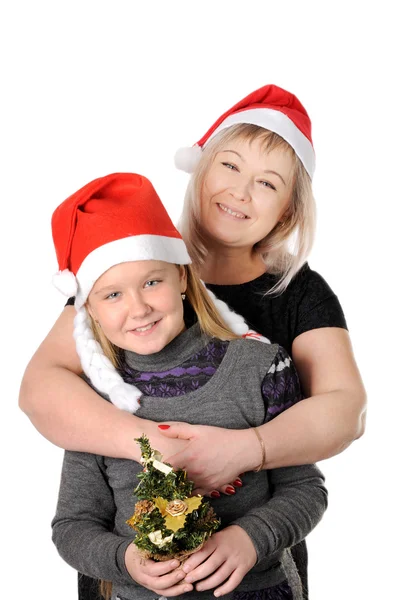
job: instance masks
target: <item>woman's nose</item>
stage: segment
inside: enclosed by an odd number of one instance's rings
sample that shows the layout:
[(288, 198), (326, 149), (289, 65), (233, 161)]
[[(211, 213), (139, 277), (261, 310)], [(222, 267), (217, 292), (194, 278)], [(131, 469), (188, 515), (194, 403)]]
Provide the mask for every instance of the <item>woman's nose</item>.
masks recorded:
[(250, 183), (248, 182), (241, 182), (240, 184), (235, 186), (231, 188), (230, 192), (233, 197), (238, 201), (242, 202), (246, 202), (250, 200), (251, 196), (250, 189)]

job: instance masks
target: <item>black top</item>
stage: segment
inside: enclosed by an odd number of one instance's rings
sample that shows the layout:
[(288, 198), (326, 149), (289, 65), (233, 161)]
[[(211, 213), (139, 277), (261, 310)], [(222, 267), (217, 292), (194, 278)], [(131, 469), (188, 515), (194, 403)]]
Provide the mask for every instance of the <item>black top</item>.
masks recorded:
[(282, 294), (269, 296), (264, 295), (278, 280), (277, 276), (266, 273), (247, 283), (236, 285), (222, 285), (208, 284), (207, 287), (220, 299), (226, 302), (234, 311), (243, 316), (250, 327), (269, 338), (271, 342), (281, 344), (291, 356), (293, 340), (299, 335), (310, 330), (325, 327), (337, 327), (348, 329), (342, 308), (337, 297), (323, 278), (309, 267), (307, 262), (295, 276)]

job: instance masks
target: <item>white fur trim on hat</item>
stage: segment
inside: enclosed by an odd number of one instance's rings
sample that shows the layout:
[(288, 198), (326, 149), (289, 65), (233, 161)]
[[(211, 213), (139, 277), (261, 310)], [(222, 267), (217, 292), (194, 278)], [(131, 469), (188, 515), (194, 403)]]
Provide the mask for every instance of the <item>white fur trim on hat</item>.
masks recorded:
[(205, 142), (204, 147), (208, 144), (210, 140), (222, 130), (237, 124), (251, 124), (260, 126), (277, 134), (289, 143), (296, 153), (302, 162), (310, 177), (313, 177), (315, 169), (315, 153), (311, 142), (298, 128), (289, 117), (280, 111), (267, 108), (256, 108), (238, 112), (228, 116), (214, 131)]
[(176, 168), (177, 168), (191, 174), (193, 173), (200, 160), (202, 154), (202, 150), (200, 146), (196, 145), (190, 147), (183, 147), (177, 150), (175, 154), (174, 160)]
[(98, 391), (106, 394), (114, 405), (118, 408), (134, 414), (139, 409), (139, 398), (143, 395), (135, 386), (125, 383), (110, 361), (104, 354), (100, 345), (94, 338), (87, 313), (86, 308), (80, 308), (77, 313), (74, 320), (74, 335), (77, 350), (82, 366), (83, 370), (94, 386)]
[(59, 271), (53, 275), (52, 280), (53, 285), (63, 294), (69, 298), (76, 295), (77, 290), (78, 286), (75, 276), (72, 272), (67, 269), (63, 270), (64, 271)]
[(184, 242), (181, 238), (168, 237), (159, 235), (137, 235), (116, 240), (98, 247), (87, 256), (82, 263), (76, 275), (79, 287), (76, 296), (75, 306), (77, 310), (83, 306), (96, 280), (111, 267), (124, 262), (146, 260), (157, 260), (180, 265), (190, 264), (191, 260)]

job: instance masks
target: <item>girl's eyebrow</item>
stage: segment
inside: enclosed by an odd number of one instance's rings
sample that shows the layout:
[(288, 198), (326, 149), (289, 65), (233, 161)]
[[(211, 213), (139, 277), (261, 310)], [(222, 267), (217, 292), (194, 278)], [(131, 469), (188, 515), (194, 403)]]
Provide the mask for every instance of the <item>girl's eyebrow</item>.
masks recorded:
[[(120, 281), (116, 283), (101, 287), (100, 289), (94, 292), (94, 296), (95, 295), (108, 291), (106, 290), (114, 290), (121, 287)], [(149, 278), (154, 276), (155, 275), (160, 275), (164, 273), (165, 269), (159, 268), (153, 270), (146, 274), (144, 279), (149, 279)]]
[(102, 287), (98, 290), (94, 292), (94, 295), (96, 295), (104, 292), (108, 290), (115, 290), (118, 286), (114, 284), (110, 284), (110, 285)]

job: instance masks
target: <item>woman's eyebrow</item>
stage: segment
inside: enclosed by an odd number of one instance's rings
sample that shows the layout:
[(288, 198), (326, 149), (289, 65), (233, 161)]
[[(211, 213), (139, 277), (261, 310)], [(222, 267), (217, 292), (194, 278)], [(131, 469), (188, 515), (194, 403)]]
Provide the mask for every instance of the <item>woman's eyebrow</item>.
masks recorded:
[(231, 152), (237, 155), (237, 156), (243, 160), (245, 159), (236, 151), (234, 150), (224, 149), (219, 151), (220, 152)]
[(279, 177), (285, 186), (286, 186), (286, 184), (283, 178), (278, 172), (271, 170), (264, 170), (265, 173), (273, 174)]

